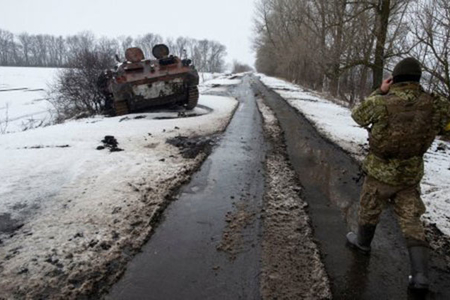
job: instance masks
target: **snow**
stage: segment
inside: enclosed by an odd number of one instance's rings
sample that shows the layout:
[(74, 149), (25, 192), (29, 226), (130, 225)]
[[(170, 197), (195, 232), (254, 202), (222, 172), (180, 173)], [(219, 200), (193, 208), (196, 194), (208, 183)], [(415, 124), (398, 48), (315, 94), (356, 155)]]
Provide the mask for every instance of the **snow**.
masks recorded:
[(224, 74), (222, 73), (215, 73), (203, 72), (199, 72), (200, 84), (202, 84), (206, 82), (214, 79), (220, 77), (224, 76)]
[(231, 75), (223, 74), (214, 74), (214, 76), (211, 76), (209, 80), (200, 85), (199, 89), (201, 93), (206, 93), (220, 95), (224, 95), (228, 94), (228, 87), (237, 85), (242, 82), (242, 77), (246, 74), (242, 73), (243, 74), (235, 74)]
[(47, 84), (52, 81), (57, 70), (53, 68), (32, 68), (10, 67), (0, 67), (0, 133), (21, 131), (25, 129), (32, 128), (40, 124), (46, 124), (50, 122), (52, 117), (52, 107), (46, 96), (45, 91)]
[[(141, 246), (151, 229), (150, 223), (167, 201), (166, 197), (172, 189), (184, 182), (204, 158), (203, 154), (194, 159), (183, 158), (176, 147), (166, 143), (167, 139), (178, 136), (206, 136), (225, 130), (237, 104), (235, 98), (201, 95), (197, 109), (187, 113), (190, 117), (178, 118), (178, 111), (160, 111), (109, 118), (99, 116), (86, 119), (74, 120), (61, 124), (24, 131), (19, 130), (0, 135), (0, 230), (5, 222), (16, 229), (13, 234), (0, 234), (0, 277), (4, 278), (0, 283), (0, 290), (11, 293), (18, 289), (28, 294), (33, 286), (64, 285), (63, 276), (58, 279), (44, 277), (51, 272), (60, 272), (65, 275), (94, 273), (109, 260), (116, 260), (121, 247)], [(44, 82), (54, 73), (56, 69), (12, 68), (0, 68), (2, 90), (16, 87), (45, 88)], [(29, 103), (37, 94), (18, 92), (11, 92), (10, 116), (20, 115), (23, 108), (30, 104), (30, 112), (33, 116), (43, 108), (39, 103)], [(123, 152), (111, 152), (97, 149), (106, 135), (113, 135), (117, 140)], [(6, 103), (4, 93), (0, 92), (0, 103)], [(108, 248), (107, 254), (96, 253), (103, 250), (98, 245)], [(48, 263), (49, 258), (59, 261), (57, 265)]]
[[(360, 127), (352, 120), (350, 109), (337, 104), (299, 86), (276, 78), (266, 76), (262, 74), (258, 74), (265, 85), (272, 89), (282, 97), (293, 107), (303, 114), (310, 122), (314, 124), (321, 134), (341, 147), (362, 163), (364, 156), (364, 149), (367, 145), (368, 134), (365, 129)], [(427, 212), (423, 217), (424, 221), (430, 224), (435, 224), (445, 235), (450, 236), (450, 201), (448, 196), (450, 193), (450, 143), (439, 140), (436, 140), (425, 156), (425, 175), (421, 183), (422, 195), (423, 200), (427, 208)], [(444, 144), (447, 150), (436, 150), (440, 144)]]
[(203, 85), (207, 87), (220, 86), (227, 86), (236, 85), (240, 84), (245, 73), (242, 73), (238, 74), (218, 74), (218, 76), (215, 76), (203, 84)]
[(237, 85), (241, 83), (241, 79), (220, 78), (219, 78), (218, 79), (214, 79), (205, 83), (206, 86), (210, 86), (219, 85), (223, 86), (228, 85)]

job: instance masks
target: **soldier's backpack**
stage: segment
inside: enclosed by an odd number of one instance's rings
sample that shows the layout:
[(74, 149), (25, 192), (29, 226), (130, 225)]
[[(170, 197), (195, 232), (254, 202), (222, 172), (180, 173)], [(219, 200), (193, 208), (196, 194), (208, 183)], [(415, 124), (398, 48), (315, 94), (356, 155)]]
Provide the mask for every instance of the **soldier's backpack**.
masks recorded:
[(369, 134), (369, 138), (370, 148), (373, 153), (381, 158), (390, 159), (390, 158), (405, 159), (417, 156), (422, 156), (432, 144), (437, 133), (432, 123), (434, 109), (432, 96), (426, 93), (421, 90), (417, 90), (414, 97), (400, 97), (394, 94), (389, 94), (386, 96), (387, 122), (388, 125), (384, 133), (376, 136)]

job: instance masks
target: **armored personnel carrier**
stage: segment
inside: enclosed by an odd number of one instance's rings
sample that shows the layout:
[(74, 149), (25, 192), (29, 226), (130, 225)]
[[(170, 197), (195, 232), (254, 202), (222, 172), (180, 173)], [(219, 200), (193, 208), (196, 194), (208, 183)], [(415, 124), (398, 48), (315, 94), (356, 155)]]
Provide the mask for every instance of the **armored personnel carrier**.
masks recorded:
[(153, 47), (152, 54), (157, 59), (145, 59), (142, 49), (136, 47), (127, 49), (125, 53), (126, 61), (119, 64), (109, 80), (107, 88), (113, 99), (113, 107), (116, 115), (122, 115), (134, 112), (138, 112), (152, 107), (170, 104), (176, 104), (184, 106), (187, 110), (191, 110), (195, 108), (198, 102), (199, 94), (198, 90), (199, 76), (197, 71), (189, 59), (181, 59), (176, 56), (170, 55), (168, 47), (162, 43)]

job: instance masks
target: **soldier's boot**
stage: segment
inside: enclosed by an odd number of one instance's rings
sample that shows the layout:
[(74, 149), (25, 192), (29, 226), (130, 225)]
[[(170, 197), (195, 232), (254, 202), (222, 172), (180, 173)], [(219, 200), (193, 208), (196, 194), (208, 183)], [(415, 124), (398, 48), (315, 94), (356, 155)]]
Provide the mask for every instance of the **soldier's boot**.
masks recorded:
[(411, 270), (411, 274), (409, 277), (409, 288), (413, 290), (427, 290), (429, 287), (428, 269), (429, 251), (428, 247), (422, 246), (414, 246), (408, 247), (409, 257), (410, 255)]
[(347, 235), (347, 241), (348, 245), (366, 254), (370, 253), (371, 249), (370, 245), (374, 236), (376, 228), (376, 225), (359, 225), (357, 233), (351, 232), (350, 231)]

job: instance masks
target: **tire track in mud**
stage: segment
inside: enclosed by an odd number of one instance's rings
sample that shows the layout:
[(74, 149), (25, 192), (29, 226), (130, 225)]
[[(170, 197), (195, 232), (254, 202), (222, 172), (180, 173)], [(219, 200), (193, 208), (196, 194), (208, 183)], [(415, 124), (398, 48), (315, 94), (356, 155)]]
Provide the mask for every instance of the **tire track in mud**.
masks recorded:
[(263, 221), (262, 261), (261, 294), (263, 299), (331, 299), (329, 281), (316, 244), (314, 243), (309, 216), (306, 211), (308, 205), (300, 197), (301, 188), (296, 178), (295, 172), (290, 165), (283, 139), (283, 133), (272, 111), (263, 103), (261, 98), (256, 101), (263, 118), (265, 135), (271, 146), (266, 159), (266, 192), (264, 198)]

